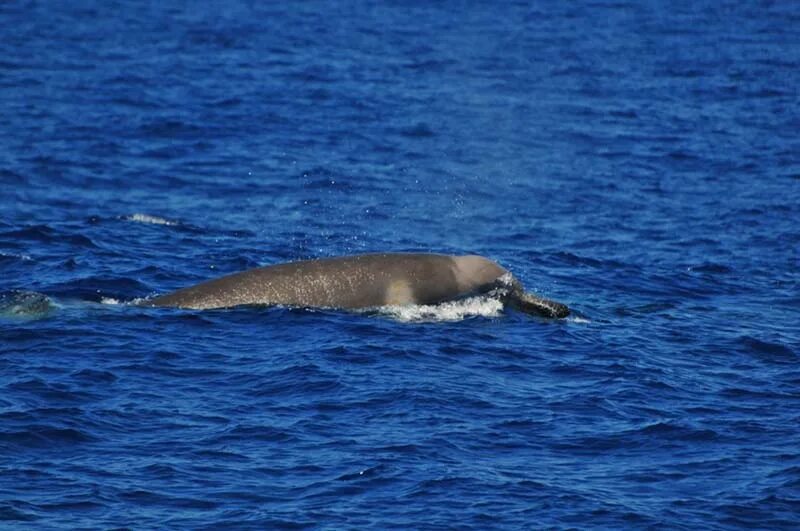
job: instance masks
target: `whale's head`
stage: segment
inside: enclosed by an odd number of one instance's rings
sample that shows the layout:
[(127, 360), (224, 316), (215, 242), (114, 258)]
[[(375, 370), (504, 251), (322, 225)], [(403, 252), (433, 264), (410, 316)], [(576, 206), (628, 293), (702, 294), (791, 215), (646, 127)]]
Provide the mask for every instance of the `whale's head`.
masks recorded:
[(570, 315), (570, 310), (566, 305), (534, 295), (525, 291), (521, 283), (504, 268), (489, 259), (474, 255), (454, 257), (456, 279), (462, 292), (478, 291), (489, 288), (499, 288), (503, 300), (515, 308), (523, 312), (551, 318), (563, 318)]
[(459, 287), (462, 292), (474, 291), (497, 282), (504, 275), (510, 275), (508, 271), (495, 262), (484, 257), (476, 255), (466, 255), (453, 257), (455, 264), (455, 274)]

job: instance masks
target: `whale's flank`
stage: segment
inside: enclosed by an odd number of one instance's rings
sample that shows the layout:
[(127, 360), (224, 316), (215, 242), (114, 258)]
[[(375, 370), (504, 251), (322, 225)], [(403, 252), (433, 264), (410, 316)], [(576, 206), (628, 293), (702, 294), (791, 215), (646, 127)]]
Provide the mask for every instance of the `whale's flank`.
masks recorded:
[[(145, 303), (153, 306), (198, 309), (224, 308), (242, 305), (276, 305), (354, 309), (387, 305), (434, 304), (489, 290), (497, 286), (505, 276), (511, 277), (507, 270), (490, 260), (479, 256), (454, 256), (435, 254), (383, 253), (308, 260), (262, 267), (208, 281), (155, 298)], [(565, 317), (569, 312), (566, 306), (524, 292), (519, 282), (513, 280), (508, 286), (506, 297), (514, 306), (523, 311), (551, 317)]]

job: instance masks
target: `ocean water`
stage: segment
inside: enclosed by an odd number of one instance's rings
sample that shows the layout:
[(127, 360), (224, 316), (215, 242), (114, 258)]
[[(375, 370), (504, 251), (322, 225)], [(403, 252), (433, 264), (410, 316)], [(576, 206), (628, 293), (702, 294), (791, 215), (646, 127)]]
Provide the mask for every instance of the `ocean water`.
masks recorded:
[[(2, 2), (0, 10), (0, 529), (736, 529), (798, 529), (800, 522), (800, 6), (795, 2), (268, 2)], [(532, 290), (570, 305), (574, 315), (558, 322), (519, 314), (490, 299), (362, 313), (280, 308), (193, 311), (135, 307), (130, 302), (232, 272), (292, 260), (375, 251), (477, 253), (498, 260)]]

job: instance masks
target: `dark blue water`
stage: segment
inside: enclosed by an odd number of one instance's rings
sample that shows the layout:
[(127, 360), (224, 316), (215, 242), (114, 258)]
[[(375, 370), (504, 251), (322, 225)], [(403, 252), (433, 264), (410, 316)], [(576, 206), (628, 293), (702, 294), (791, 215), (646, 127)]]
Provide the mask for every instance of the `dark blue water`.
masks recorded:
[[(551, 528), (788, 529), (800, 527), (800, 9), (795, 2), (562, 2), (520, 3), (460, 2), (146, 3), (21, 1), (0, 3), (0, 427), (0, 528), (487, 529)], [(420, 251), (485, 254), (505, 265), (531, 289), (572, 306), (575, 317), (559, 322), (537, 319), (479, 301), (470, 306), (366, 314), (270, 308), (197, 312), (133, 307), (128, 302), (243, 269), (297, 259), (374, 251)]]

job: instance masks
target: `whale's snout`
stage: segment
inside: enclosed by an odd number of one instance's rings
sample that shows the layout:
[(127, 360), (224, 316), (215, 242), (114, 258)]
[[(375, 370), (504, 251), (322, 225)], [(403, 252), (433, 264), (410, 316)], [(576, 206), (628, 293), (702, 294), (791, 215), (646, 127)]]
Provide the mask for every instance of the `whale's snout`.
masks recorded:
[(510, 301), (513, 306), (519, 310), (527, 313), (539, 315), (544, 317), (561, 319), (570, 315), (570, 310), (567, 305), (551, 300), (536, 296), (530, 293), (520, 291), (514, 294)]

